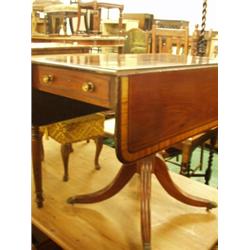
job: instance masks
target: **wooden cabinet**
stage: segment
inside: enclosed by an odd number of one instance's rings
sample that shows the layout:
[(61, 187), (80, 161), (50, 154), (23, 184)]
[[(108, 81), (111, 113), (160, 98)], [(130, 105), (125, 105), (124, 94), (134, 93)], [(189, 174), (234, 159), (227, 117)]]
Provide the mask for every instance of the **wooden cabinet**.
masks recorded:
[(139, 22), (139, 28), (143, 30), (150, 30), (152, 29), (152, 25), (154, 17), (153, 14), (141, 13), (124, 13), (123, 16), (124, 19), (138, 20)]

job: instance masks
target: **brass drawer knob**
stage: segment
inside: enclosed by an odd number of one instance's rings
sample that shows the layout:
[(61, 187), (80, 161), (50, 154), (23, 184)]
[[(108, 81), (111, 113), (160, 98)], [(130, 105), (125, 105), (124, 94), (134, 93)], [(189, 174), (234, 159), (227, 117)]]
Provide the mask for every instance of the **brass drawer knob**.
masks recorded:
[(84, 92), (93, 92), (95, 88), (95, 85), (91, 82), (85, 82), (84, 84), (83, 82), (82, 89)]
[(52, 83), (53, 79), (53, 76), (51, 75), (44, 75), (42, 79), (42, 80), (44, 84), (48, 84)]

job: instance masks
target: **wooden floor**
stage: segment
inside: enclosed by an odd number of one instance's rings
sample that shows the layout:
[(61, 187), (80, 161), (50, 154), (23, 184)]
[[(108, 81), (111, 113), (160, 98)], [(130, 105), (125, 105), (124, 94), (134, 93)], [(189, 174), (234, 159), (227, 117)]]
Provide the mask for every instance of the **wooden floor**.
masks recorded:
[[(99, 160), (103, 168), (99, 171), (94, 170), (94, 152), (95, 146), (93, 142), (87, 143), (81, 142), (74, 145), (74, 151), (70, 159), (70, 178), (68, 182), (62, 182), (63, 169), (60, 154), (60, 145), (51, 139), (44, 141), (45, 153), (45, 160), (43, 164), (43, 186), (45, 201), (42, 209), (37, 209), (34, 200), (34, 188), (33, 193), (32, 223), (65, 250), (91, 250), (95, 249), (102, 250), (133, 250), (142, 249), (141, 241), (140, 220), (139, 179), (136, 174), (122, 191), (110, 199), (99, 203), (70, 205), (65, 202), (68, 197), (73, 195), (93, 192), (109, 184), (119, 170), (120, 164), (116, 158), (114, 150), (105, 145)], [(151, 212), (152, 230), (152, 250), (184, 250), (205, 250), (210, 249), (217, 239), (217, 208), (208, 213), (204, 208), (197, 208), (180, 203), (166, 193), (153, 175), (152, 180)], [(212, 200), (217, 202), (217, 190), (213, 188), (173, 173), (172, 176), (176, 183), (189, 193)]]

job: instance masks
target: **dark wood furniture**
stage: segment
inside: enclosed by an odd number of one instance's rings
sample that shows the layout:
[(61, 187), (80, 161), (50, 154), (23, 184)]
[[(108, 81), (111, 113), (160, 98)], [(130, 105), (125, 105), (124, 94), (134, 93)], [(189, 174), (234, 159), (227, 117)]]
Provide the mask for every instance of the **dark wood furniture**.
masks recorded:
[[(150, 201), (151, 189), (151, 175), (154, 174), (162, 186), (171, 196), (184, 203), (194, 206), (210, 209), (217, 206), (214, 202), (188, 195), (179, 188), (172, 180), (169, 174), (164, 161), (156, 155), (156, 153), (176, 143), (217, 126), (218, 120), (218, 112), (217, 108), (218, 102), (217, 90), (218, 86), (218, 67), (217, 62), (206, 58), (164, 55), (165, 54), (126, 54), (122, 55), (114, 54), (107, 55), (68, 55), (50, 56), (32, 59), (32, 77), (33, 95), (37, 97), (32, 100), (33, 113), (32, 120), (32, 152), (37, 204), (39, 208), (43, 206), (43, 197), (41, 181), (41, 166), (39, 126), (53, 121), (107, 109), (114, 109), (116, 116), (116, 153), (118, 158), (123, 164), (115, 179), (106, 187), (92, 194), (78, 195), (68, 198), (68, 203), (94, 203), (110, 198), (121, 190), (129, 181), (136, 172), (140, 175), (141, 186), (140, 190), (141, 200), (141, 226), (143, 249), (150, 249), (151, 241)], [(50, 82), (43, 82), (44, 76), (53, 76)], [(53, 109), (49, 109), (49, 101), (53, 101)], [(82, 91), (82, 87), (90, 89), (86, 92)]]
[(79, 32), (81, 20), (82, 10), (89, 11), (87, 10), (92, 10), (93, 12), (92, 18), (91, 25), (87, 22), (87, 12), (84, 13), (85, 17), (86, 32), (89, 33), (99, 34), (100, 32), (101, 13), (101, 9), (103, 8), (110, 9), (114, 9), (114, 8), (119, 10), (119, 28), (121, 33), (119, 34), (122, 34), (122, 14), (124, 6), (120, 4), (107, 3), (95, 1), (85, 2), (78, 2), (78, 15), (77, 32)]
[[(176, 144), (162, 152), (163, 154), (167, 160), (167, 161), (179, 166), (180, 166), (180, 174), (184, 175), (188, 177), (204, 177), (205, 181), (205, 184), (209, 185), (210, 180), (212, 172), (212, 164), (213, 158), (215, 151), (215, 146), (217, 141), (218, 135), (218, 128), (216, 127), (206, 132), (189, 138), (181, 142)], [(192, 155), (194, 150), (198, 148), (199, 146), (201, 151), (200, 156), (200, 160), (199, 164), (195, 166), (191, 164)], [(201, 172), (202, 168), (203, 170), (204, 162), (203, 157), (205, 148), (209, 148), (209, 154), (207, 166), (205, 171)], [(178, 158), (181, 153), (182, 158), (180, 163), (171, 160), (174, 156)]]

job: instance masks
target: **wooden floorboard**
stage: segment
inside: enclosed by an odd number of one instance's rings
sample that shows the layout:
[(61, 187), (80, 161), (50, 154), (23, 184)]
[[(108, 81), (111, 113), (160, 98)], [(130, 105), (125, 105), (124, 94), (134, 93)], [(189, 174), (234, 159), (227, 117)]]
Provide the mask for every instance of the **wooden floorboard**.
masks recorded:
[[(140, 220), (139, 179), (136, 174), (120, 193), (108, 200), (93, 204), (68, 205), (65, 200), (72, 195), (94, 192), (110, 183), (118, 171), (121, 164), (116, 158), (114, 149), (104, 145), (100, 158), (102, 168), (98, 171), (94, 169), (94, 152), (95, 146), (94, 142), (87, 143), (81, 142), (74, 145), (74, 151), (70, 157), (70, 178), (68, 182), (62, 182), (63, 169), (60, 154), (60, 145), (51, 139), (44, 141), (45, 155), (45, 160), (43, 164), (43, 187), (45, 200), (44, 207), (40, 209), (36, 208), (33, 187), (32, 218), (32, 223), (65, 250), (91, 250), (95, 249), (102, 250), (133, 250), (142, 249), (141, 241)], [(182, 204), (168, 195), (153, 175), (152, 180), (151, 213), (152, 229), (152, 250), (175, 250), (205, 250), (210, 249), (217, 239), (217, 208), (208, 213), (204, 208), (198, 208)], [(217, 201), (217, 190), (198, 182), (173, 173), (172, 176), (176, 183), (186, 191), (195, 195)]]

